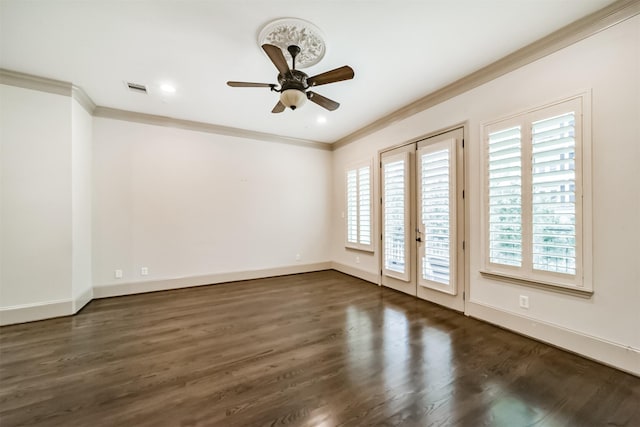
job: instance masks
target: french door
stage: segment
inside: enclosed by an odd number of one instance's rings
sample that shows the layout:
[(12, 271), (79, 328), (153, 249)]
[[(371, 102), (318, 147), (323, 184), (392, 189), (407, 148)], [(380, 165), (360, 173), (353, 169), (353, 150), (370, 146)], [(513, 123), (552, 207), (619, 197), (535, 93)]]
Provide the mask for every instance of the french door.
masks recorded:
[(459, 311), (464, 311), (464, 209), (463, 186), (464, 181), (463, 128), (454, 130), (381, 153), (382, 281), (382, 285), (440, 304)]

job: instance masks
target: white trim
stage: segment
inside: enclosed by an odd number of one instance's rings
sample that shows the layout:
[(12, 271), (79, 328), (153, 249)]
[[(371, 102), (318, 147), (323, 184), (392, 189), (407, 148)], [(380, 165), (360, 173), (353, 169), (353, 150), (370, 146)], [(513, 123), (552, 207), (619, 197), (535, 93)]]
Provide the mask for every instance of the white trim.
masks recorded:
[(87, 289), (83, 292), (75, 297), (73, 301), (73, 314), (77, 313), (87, 304), (92, 301), (94, 293), (92, 287)]
[(94, 299), (184, 288), (213, 284), (255, 279), (326, 270), (333, 268), (333, 263), (328, 261), (310, 264), (286, 266), (268, 269), (223, 273), (200, 276), (195, 276), (143, 282), (121, 283), (96, 286), (85, 291), (71, 300), (60, 300), (31, 304), (19, 305), (0, 308), (0, 325), (10, 325), (73, 315), (80, 311), (84, 306)]
[(635, 348), (588, 335), (578, 331), (572, 330), (556, 324), (526, 317), (475, 301), (468, 301), (465, 307), (465, 314), (478, 319), (504, 328), (571, 352), (606, 365), (619, 369), (640, 377), (640, 349)]
[(326, 270), (331, 268), (331, 262), (327, 262), (299, 265), (286, 266), (266, 269), (221, 273), (198, 276), (192, 276), (159, 280), (123, 283), (117, 283), (94, 286), (93, 291), (93, 299), (160, 291), (231, 282), (303, 273)]
[(565, 294), (589, 298), (594, 294), (593, 290), (586, 290), (580, 287), (559, 284), (551, 282), (547, 282), (537, 279), (527, 279), (513, 274), (497, 273), (480, 269), (479, 271), (481, 275), (487, 278), (501, 281), (507, 283), (543, 289)]
[(93, 116), (117, 120), (182, 129), (235, 137), (287, 144), (329, 151), (332, 150), (330, 143), (283, 136), (267, 133), (201, 122), (180, 119), (164, 116), (134, 112), (105, 107), (97, 106), (93, 112)]
[(90, 97), (86, 93), (83, 89), (77, 86), (72, 85), (72, 98), (76, 100), (78, 103), (80, 105), (86, 110), (89, 115), (93, 115), (94, 110), (96, 109), (96, 105)]
[(45, 302), (12, 306), (4, 307), (0, 308), (0, 325), (6, 325), (30, 322), (58, 317), (68, 316), (74, 314), (73, 307), (75, 301), (69, 300), (55, 300)]
[(33, 90), (66, 96), (72, 96), (72, 83), (41, 77), (19, 72), (0, 68), (0, 84), (8, 85)]
[(344, 264), (337, 262), (331, 262), (331, 269), (341, 272), (348, 275), (353, 276), (372, 283), (380, 286), (380, 275), (377, 273), (364, 270), (360, 269)]

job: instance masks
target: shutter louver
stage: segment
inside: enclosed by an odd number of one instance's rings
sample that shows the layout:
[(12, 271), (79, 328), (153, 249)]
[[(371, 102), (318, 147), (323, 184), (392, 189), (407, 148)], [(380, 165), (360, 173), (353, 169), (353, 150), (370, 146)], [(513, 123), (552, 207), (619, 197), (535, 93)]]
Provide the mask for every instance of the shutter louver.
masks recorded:
[(522, 163), (521, 128), (519, 126), (490, 133), (488, 150), (489, 186), (489, 261), (493, 263), (520, 267), (522, 263)]
[(384, 189), (384, 265), (385, 269), (403, 274), (406, 272), (406, 243), (405, 215), (406, 197), (405, 190), (406, 186), (405, 177), (405, 160), (393, 161), (385, 164), (383, 169)]
[(576, 202), (575, 185), (576, 181), (575, 164), (575, 114), (572, 112), (532, 123), (532, 204), (533, 269), (576, 275)]

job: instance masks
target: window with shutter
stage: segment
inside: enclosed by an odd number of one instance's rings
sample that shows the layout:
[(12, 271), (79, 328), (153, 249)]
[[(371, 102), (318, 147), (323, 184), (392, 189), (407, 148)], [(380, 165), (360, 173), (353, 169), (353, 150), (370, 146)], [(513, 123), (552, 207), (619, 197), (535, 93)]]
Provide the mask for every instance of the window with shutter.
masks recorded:
[(485, 267), (483, 273), (496, 274), (539, 284), (575, 288), (588, 292), (592, 291), (591, 274), (583, 268), (590, 265), (590, 245), (585, 245), (584, 218), (590, 218), (590, 198), (584, 200), (585, 188), (590, 179), (584, 175), (584, 171), (590, 171), (590, 145), (584, 107), (589, 105), (584, 95), (541, 108), (482, 126), (485, 146), (485, 164), (484, 233)]
[(346, 246), (357, 249), (372, 250), (372, 200), (371, 167), (370, 163), (362, 163), (346, 169)]

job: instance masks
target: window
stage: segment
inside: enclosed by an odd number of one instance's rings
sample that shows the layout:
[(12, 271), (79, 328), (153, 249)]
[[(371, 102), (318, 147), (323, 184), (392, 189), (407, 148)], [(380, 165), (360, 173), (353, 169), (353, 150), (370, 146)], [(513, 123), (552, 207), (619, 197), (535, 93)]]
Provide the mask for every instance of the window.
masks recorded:
[(371, 163), (361, 163), (346, 170), (346, 205), (347, 209), (346, 216), (346, 246), (357, 249), (372, 250), (372, 226)]
[(584, 199), (586, 171), (590, 170), (589, 144), (584, 131), (589, 128), (585, 124), (583, 107), (585, 95), (482, 126), (485, 149), (485, 172), (484, 225), (485, 273), (501, 275), (536, 283), (591, 290), (590, 275), (585, 273), (584, 267), (591, 254), (585, 250), (585, 218), (589, 201)]

